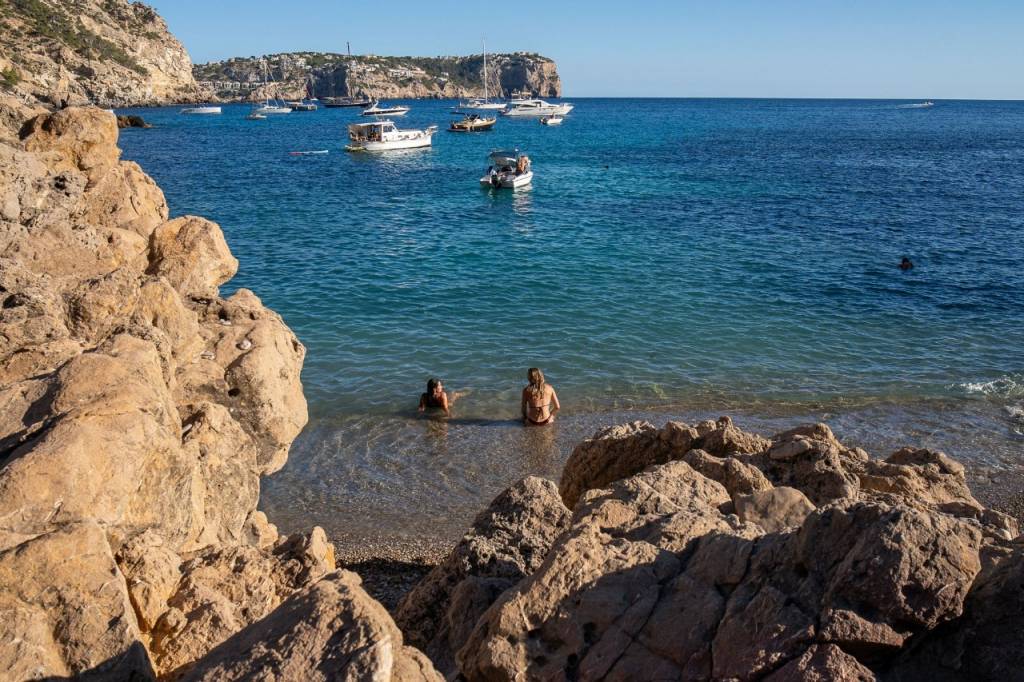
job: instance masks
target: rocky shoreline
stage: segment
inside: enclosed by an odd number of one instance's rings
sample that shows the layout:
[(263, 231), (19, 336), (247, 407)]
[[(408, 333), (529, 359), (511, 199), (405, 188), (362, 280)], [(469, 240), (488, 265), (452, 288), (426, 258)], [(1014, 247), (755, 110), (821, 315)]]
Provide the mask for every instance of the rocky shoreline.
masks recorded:
[[(742, 431), (728, 418), (691, 424), (634, 422), (601, 430), (575, 447), (557, 482), (530, 476), (498, 495), (456, 545), (405, 556), (400, 548), (339, 556), (320, 527), (283, 537), (259, 507), (260, 477), (280, 469), (308, 416), (299, 376), (306, 349), (277, 315), (244, 289), (225, 299), (218, 292), (239, 267), (216, 224), (194, 216), (171, 219), (161, 191), (136, 164), (119, 160), (116, 117), (98, 108), (37, 111), (0, 96), (0, 611), (0, 668), (10, 680), (84, 676), (100, 679), (252, 679), (511, 680), (515, 679), (888, 680), (1018, 679), (1024, 667), (1024, 546), (1017, 519), (979, 503), (968, 487), (965, 468), (940, 452), (905, 447), (881, 459), (842, 444), (825, 424), (803, 426), (768, 437)], [(1006, 510), (1019, 503), (1019, 492), (1006, 496)]]

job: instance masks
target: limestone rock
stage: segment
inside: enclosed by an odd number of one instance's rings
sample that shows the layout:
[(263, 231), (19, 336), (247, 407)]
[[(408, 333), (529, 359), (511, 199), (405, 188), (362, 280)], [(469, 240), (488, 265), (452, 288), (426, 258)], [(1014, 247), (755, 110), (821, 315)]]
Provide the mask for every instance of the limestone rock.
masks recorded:
[(148, 273), (165, 278), (183, 297), (204, 298), (215, 298), (219, 287), (237, 272), (238, 261), (231, 255), (219, 226), (207, 220), (191, 216), (186, 216), (166, 222), (153, 231), (150, 246), (150, 264)]
[(0, 621), (0, 666), (6, 679), (17, 680), (75, 676), (88, 673), (99, 679), (152, 679), (153, 674), (130, 603), (124, 579), (118, 570), (102, 529), (90, 520), (77, 524), (68, 524), (53, 532), (41, 535), (0, 553), (0, 611), (4, 616)]
[(775, 672), (765, 678), (765, 682), (875, 682), (877, 678), (874, 673), (863, 665), (855, 658), (847, 654), (838, 646), (826, 644), (812, 646), (803, 655), (791, 661)]
[(49, 166), (55, 172), (75, 170), (84, 172), (90, 184), (94, 184), (117, 163), (121, 151), (116, 147), (117, 133), (116, 119), (110, 113), (97, 108), (87, 107), (37, 116), (26, 123), (21, 133), (26, 150), (44, 153)]
[(403, 646), (401, 633), (383, 608), (363, 591), (359, 577), (349, 571), (336, 571), (295, 594), (262, 619), (245, 628), (213, 650), (186, 676), (186, 680), (258, 679), (282, 682), (315, 680), (436, 681), (443, 679), (416, 650)]
[(497, 497), (475, 521), (472, 529), (441, 564), (436, 567), (400, 602), (395, 613), (395, 620), (404, 633), (408, 643), (423, 650), (443, 674), (455, 672), (454, 657), (457, 646), (466, 640), (477, 620), (502, 592), (533, 572), (543, 560), (556, 537), (568, 526), (569, 515), (553, 483), (536, 477), (529, 477), (517, 483)]
[(776, 532), (788, 528), (799, 527), (815, 507), (802, 492), (793, 488), (779, 487), (766, 490), (757, 491), (747, 495), (740, 494), (733, 497), (737, 514), (744, 522), (757, 524), (769, 532)]

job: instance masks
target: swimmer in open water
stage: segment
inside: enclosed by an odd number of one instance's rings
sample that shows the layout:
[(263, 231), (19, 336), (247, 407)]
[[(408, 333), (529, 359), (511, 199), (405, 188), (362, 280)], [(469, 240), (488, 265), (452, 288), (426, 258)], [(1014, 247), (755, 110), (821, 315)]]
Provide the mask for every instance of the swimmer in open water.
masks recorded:
[(900, 270), (907, 271), (914, 268), (914, 265), (907, 256), (903, 256), (901, 262), (899, 265)]
[(537, 368), (529, 368), (528, 373), (528, 385), (523, 389), (521, 404), (522, 415), (525, 425), (530, 426), (546, 425), (554, 421), (555, 413), (561, 410), (557, 395), (553, 387), (545, 381), (543, 373)]

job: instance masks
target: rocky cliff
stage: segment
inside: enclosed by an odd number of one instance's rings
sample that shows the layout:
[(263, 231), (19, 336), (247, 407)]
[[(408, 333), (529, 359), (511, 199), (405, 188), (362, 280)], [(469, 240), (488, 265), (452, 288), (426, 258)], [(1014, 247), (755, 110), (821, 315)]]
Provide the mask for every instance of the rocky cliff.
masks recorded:
[[(421, 57), (352, 56), (330, 53), (302, 52), (245, 58), (196, 65), (193, 70), (198, 83), (215, 91), (222, 99), (233, 100), (260, 99), (268, 96), (294, 100), (311, 93), (318, 97), (333, 96), (364, 96), (377, 99), (400, 98), (459, 98), (483, 96), (483, 56), (425, 58)], [(488, 94), (494, 97), (505, 97), (518, 90), (544, 97), (560, 97), (562, 89), (555, 62), (536, 54), (514, 53), (487, 55)], [(264, 87), (265, 73), (270, 83)]]
[(0, 5), (0, 87), (29, 101), (40, 101), (54, 105), (93, 103), (105, 107), (192, 101), (209, 96), (193, 81), (191, 61), (183, 46), (168, 31), (165, 22), (153, 9), (141, 3), (116, 0), (1, 0)]
[[(0, 97), (0, 308), (0, 614), (0, 678), (16, 680), (86, 675), (114, 680), (205, 674), (224, 660), (222, 652), (195, 667), (210, 651), (242, 653), (224, 642), (244, 636), (250, 626), (297, 628), (340, 657), (319, 665), (319, 678), (362, 677), (369, 670), (376, 679), (437, 679), (428, 660), (407, 646), (387, 613), (363, 592), (357, 575), (335, 571), (333, 549), (322, 530), (283, 538), (257, 508), (260, 477), (283, 466), (291, 442), (307, 420), (299, 377), (305, 349), (280, 318), (244, 288), (225, 299), (218, 290), (238, 269), (217, 224), (191, 215), (170, 220), (162, 192), (134, 163), (118, 161), (116, 117), (98, 108), (68, 108), (55, 113), (29, 110), (10, 97)], [(319, 679), (295, 662), (278, 670), (278, 679)], [(304, 604), (330, 596), (329, 609), (306, 611)]]

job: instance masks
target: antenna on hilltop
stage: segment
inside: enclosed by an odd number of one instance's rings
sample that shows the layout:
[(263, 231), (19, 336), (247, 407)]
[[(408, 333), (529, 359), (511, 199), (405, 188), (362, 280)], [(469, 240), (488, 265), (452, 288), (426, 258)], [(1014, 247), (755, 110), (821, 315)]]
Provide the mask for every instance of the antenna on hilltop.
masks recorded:
[(348, 56), (351, 56), (351, 49), (350, 42), (348, 41), (346, 41), (347, 51)]

